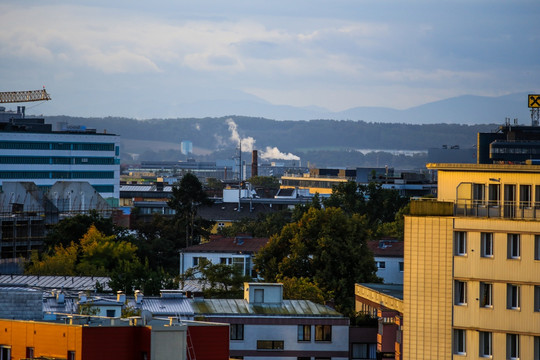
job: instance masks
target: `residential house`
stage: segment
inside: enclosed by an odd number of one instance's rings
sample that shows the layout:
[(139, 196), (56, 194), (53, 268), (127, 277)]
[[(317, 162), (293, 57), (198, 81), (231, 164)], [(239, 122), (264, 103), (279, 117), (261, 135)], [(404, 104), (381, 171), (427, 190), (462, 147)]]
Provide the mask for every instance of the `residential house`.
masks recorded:
[(377, 271), (376, 275), (382, 279), (385, 284), (403, 284), (403, 277), (404, 263), (403, 256), (404, 242), (396, 239), (382, 239), (380, 240), (368, 241), (368, 246), (373, 253), (375, 262), (377, 267)]

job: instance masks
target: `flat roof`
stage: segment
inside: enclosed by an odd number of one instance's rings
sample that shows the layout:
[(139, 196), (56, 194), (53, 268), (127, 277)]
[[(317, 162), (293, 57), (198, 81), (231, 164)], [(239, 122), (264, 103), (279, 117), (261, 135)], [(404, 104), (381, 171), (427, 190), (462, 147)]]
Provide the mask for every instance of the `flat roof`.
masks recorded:
[(401, 284), (390, 284), (368, 283), (361, 283), (358, 285), (361, 285), (368, 288), (386, 295), (391, 296), (398, 299), (403, 300), (403, 285)]
[(540, 173), (540, 165), (516, 164), (477, 164), (455, 163), (429, 163), (425, 165), (428, 169), (452, 171), (474, 171), (497, 172), (529, 172)]

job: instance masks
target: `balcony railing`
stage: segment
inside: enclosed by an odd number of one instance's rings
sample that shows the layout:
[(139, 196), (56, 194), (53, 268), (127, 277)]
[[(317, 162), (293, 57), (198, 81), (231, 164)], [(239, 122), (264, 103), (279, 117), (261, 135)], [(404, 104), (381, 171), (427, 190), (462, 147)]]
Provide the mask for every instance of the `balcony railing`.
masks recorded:
[(514, 201), (506, 201), (494, 202), (471, 200), (458, 200), (454, 206), (454, 216), (461, 216), (480, 217), (497, 218), (522, 219), (540, 219), (540, 203), (538, 202), (521, 203)]

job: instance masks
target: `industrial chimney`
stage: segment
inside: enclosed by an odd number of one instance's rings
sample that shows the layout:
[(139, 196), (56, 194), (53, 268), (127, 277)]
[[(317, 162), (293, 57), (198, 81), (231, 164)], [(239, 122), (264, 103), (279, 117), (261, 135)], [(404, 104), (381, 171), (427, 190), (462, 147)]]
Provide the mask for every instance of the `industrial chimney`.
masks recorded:
[(252, 162), (251, 175), (252, 177), (257, 176), (258, 176), (258, 154), (257, 150), (253, 150), (252, 153)]

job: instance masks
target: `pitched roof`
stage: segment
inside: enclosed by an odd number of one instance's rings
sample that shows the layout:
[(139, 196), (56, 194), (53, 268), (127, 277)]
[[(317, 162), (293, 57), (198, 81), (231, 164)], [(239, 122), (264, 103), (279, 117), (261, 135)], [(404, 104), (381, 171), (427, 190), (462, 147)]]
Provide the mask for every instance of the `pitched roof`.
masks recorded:
[(188, 247), (182, 250), (182, 252), (204, 252), (227, 253), (253, 253), (258, 251), (268, 242), (268, 238), (235, 237), (237, 238), (215, 238), (206, 243), (201, 244)]
[(108, 284), (111, 278), (107, 277), (72, 276), (45, 276), (23, 275), (0, 275), (0, 285), (27, 286), (45, 289), (61, 289), (73, 291), (92, 291), (96, 290), (96, 283), (99, 282), (105, 292), (110, 292), (111, 290)]
[(404, 242), (393, 239), (382, 239), (380, 240), (374, 240), (368, 241), (368, 246), (373, 253), (377, 257), (404, 257)]
[(279, 207), (273, 207), (267, 204), (257, 203), (250, 204), (242, 203), (241, 206), (240, 211), (238, 211), (238, 203), (215, 203), (208, 206), (203, 206), (198, 209), (198, 215), (205, 219), (215, 221), (238, 221), (246, 218), (253, 219), (257, 219), (260, 214), (264, 214), (273, 213), (279, 211)]

